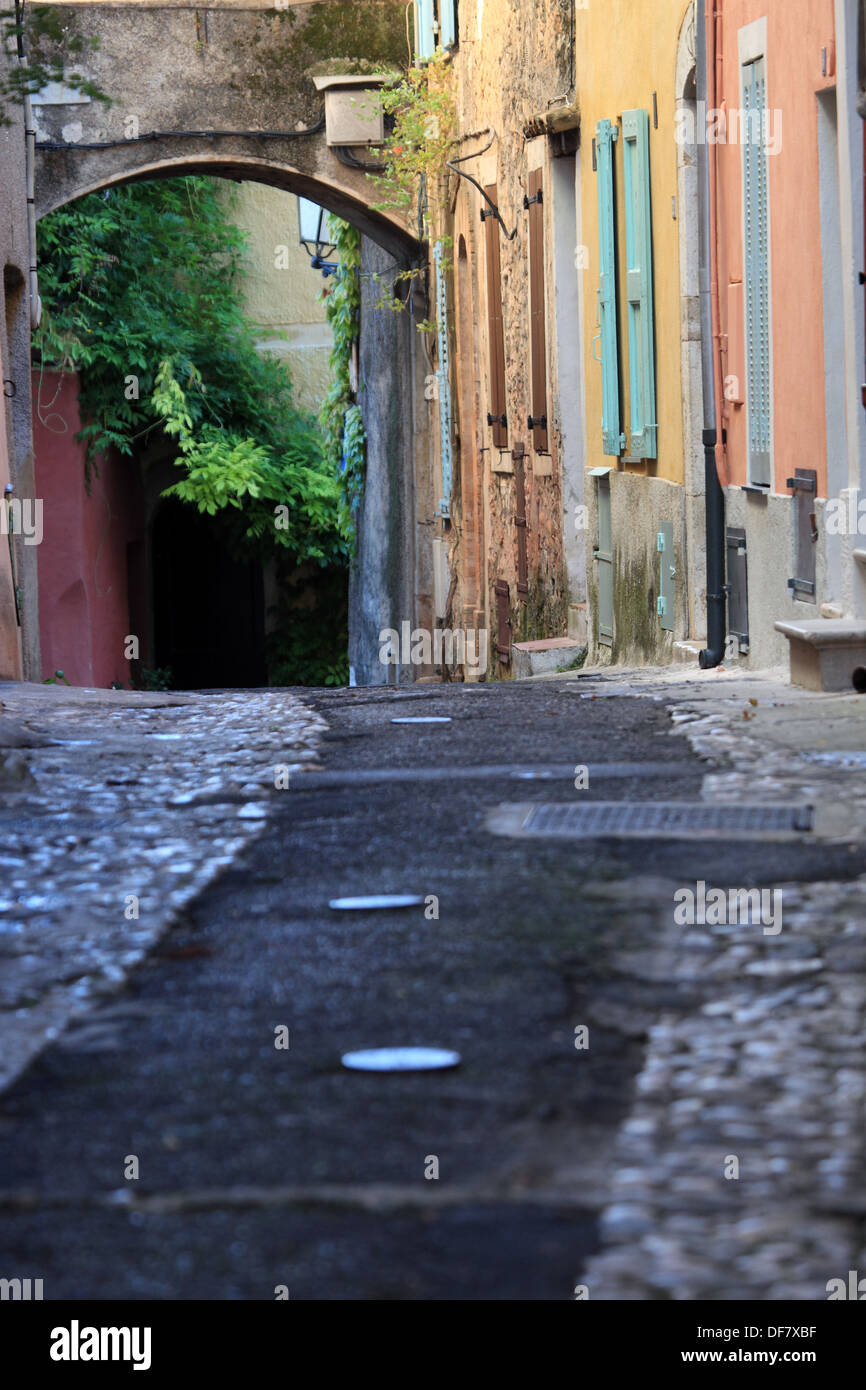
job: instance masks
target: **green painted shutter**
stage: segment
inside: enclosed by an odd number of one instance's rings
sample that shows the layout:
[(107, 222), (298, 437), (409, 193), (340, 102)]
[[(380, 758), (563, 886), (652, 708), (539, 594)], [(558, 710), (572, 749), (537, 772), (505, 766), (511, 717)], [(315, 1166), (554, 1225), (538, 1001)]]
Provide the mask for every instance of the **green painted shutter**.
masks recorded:
[(599, 255), (599, 286), (598, 293), (602, 378), (602, 419), (603, 447), (605, 454), (620, 456), (623, 443), (620, 427), (619, 376), (613, 164), (613, 145), (619, 133), (609, 120), (601, 120), (596, 127), (596, 157), (598, 189)]
[(457, 41), (456, 5), (456, 0), (439, 0), (439, 40), (441, 48), (447, 48), (455, 46)]
[(771, 379), (767, 157), (762, 138), (766, 96), (765, 61), (761, 58), (743, 65), (744, 129), (743, 146), (745, 271), (745, 321), (749, 471), (749, 483), (767, 486), (771, 484)]
[(416, 59), (420, 62), (425, 62), (433, 57), (436, 45), (435, 36), (435, 21), (433, 0), (415, 0), (416, 22)]
[(622, 113), (626, 239), (626, 266), (628, 313), (630, 406), (630, 452), (635, 458), (657, 458), (657, 435), (654, 346), (652, 244), (649, 138), (649, 115), (646, 110), (638, 109)]

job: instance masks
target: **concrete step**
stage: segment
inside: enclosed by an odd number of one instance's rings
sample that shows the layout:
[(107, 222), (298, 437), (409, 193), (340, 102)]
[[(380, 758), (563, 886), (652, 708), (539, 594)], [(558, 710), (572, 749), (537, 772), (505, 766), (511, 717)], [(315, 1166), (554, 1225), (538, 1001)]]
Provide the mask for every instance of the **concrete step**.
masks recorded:
[(520, 679), (555, 671), (573, 664), (585, 645), (569, 637), (562, 637), (512, 644), (512, 660), (514, 679)]
[(697, 664), (700, 651), (705, 649), (708, 644), (705, 636), (681, 641), (673, 642), (674, 661), (683, 664)]
[(814, 691), (866, 690), (866, 622), (855, 619), (811, 619), (802, 621), (778, 621), (774, 627), (789, 640), (791, 683)]

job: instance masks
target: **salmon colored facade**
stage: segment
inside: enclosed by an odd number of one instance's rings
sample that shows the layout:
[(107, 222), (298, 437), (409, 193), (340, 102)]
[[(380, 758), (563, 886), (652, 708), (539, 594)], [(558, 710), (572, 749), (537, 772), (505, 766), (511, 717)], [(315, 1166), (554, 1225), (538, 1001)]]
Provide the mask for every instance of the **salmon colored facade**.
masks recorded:
[[(748, 53), (765, 54), (770, 137), (767, 156), (770, 224), (772, 396), (772, 491), (787, 496), (786, 480), (796, 462), (807, 462), (818, 471), (818, 495), (827, 496), (822, 273), (817, 93), (835, 85), (833, 0), (791, 0), (769, 6), (766, 0), (717, 0), (722, 40), (717, 70), (721, 80), (714, 103), (719, 110), (741, 109), (740, 68), (746, 30), (753, 29)], [(719, 184), (718, 255), (723, 376), (741, 375), (745, 356), (741, 291), (743, 280), (743, 191), (742, 144), (726, 142), (715, 145)], [(746, 404), (725, 400), (723, 415), (727, 437), (727, 481), (741, 485), (748, 483)]]

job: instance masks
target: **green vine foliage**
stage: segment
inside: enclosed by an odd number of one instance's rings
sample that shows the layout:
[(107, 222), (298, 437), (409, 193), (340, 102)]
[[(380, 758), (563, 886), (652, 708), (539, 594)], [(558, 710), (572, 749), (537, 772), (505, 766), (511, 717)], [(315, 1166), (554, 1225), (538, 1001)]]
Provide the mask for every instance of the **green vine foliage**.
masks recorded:
[(418, 206), (421, 220), (420, 234), (429, 240), (437, 235), (436, 219), (448, 162), (457, 153), (458, 122), (450, 57), (440, 49), (431, 60), (420, 67), (412, 67), (400, 81), (383, 89), (381, 97), (385, 114), (393, 119), (393, 127), (381, 151), (385, 171), (373, 178), (383, 198), (377, 206), (383, 210), (394, 210), (411, 217)]
[(366, 437), (360, 408), (355, 399), (351, 371), (353, 352), (360, 332), (360, 234), (357, 229), (339, 219), (331, 217), (330, 222), (339, 267), (325, 292), (326, 315), (333, 334), (333, 347), (330, 355), (331, 383), (320, 414), (325, 454), (332, 474), (339, 484), (338, 525), (341, 536), (354, 554), (356, 543), (355, 519), (364, 483), (366, 455)]
[[(133, 457), (152, 440), (173, 440), (180, 477), (165, 493), (215, 518), (227, 542), (238, 551), (274, 563), (279, 602), (266, 647), (272, 684), (320, 685), (343, 674), (347, 639), (345, 613), (331, 601), (323, 608), (318, 595), (345, 591), (349, 548), (343, 524), (343, 495), (329, 445), (314, 417), (296, 409), (286, 365), (257, 349), (254, 328), (246, 322), (241, 295), (246, 236), (231, 222), (232, 189), (199, 176), (130, 185), (89, 195), (43, 218), (39, 225), (40, 288), (45, 312), (34, 346), (45, 367), (77, 370), (88, 468), (97, 468), (99, 456), (110, 448)], [(281, 599), (301, 572), (309, 595), (290, 605)]]
[[(0, 127), (12, 125), (6, 107), (10, 104), (22, 104), (25, 98), (56, 82), (106, 104), (112, 100), (90, 80), (75, 72), (65, 72), (64, 55), (79, 55), (87, 49), (96, 49), (99, 45), (98, 36), (85, 41), (79, 37), (68, 38), (64, 35), (62, 14), (55, 7), (41, 6), (25, 9), (22, 5), (14, 9), (0, 10), (0, 41), (7, 60), (0, 68)], [(63, 51), (42, 61), (33, 58), (30, 52), (32, 44), (41, 40), (63, 45)], [(23, 61), (18, 61), (19, 42), (25, 51)]]
[(225, 198), (207, 178), (188, 178), (130, 185), (89, 195), (43, 218), (39, 225), (40, 288), (45, 310), (35, 345), (44, 365), (78, 370), (81, 382), (80, 405), (90, 467), (110, 446), (129, 456), (159, 431), (176, 439), (184, 477), (169, 491), (206, 513), (227, 512), (237, 543), (252, 542), (324, 564), (345, 562), (346, 546), (338, 526), (339, 486), (326, 458), (316, 420), (294, 408), (290, 376), (284, 364), (256, 349), (254, 328), (246, 322), (240, 293), (246, 237), (230, 221)]
[[(393, 127), (382, 149), (383, 173), (372, 177), (382, 196), (377, 208), (396, 211), (410, 219), (417, 218), (419, 240), (438, 240), (448, 248), (452, 239), (443, 233), (441, 211), (446, 205), (447, 161), (455, 157), (458, 150), (458, 123), (450, 56), (441, 49), (422, 67), (412, 67), (401, 80), (382, 90), (382, 106)], [(391, 284), (384, 288), (377, 306), (403, 312), (411, 301), (414, 282), (426, 281), (427, 266), (418, 266), (399, 272)], [(422, 320), (415, 325), (422, 332), (435, 332), (436, 320)]]

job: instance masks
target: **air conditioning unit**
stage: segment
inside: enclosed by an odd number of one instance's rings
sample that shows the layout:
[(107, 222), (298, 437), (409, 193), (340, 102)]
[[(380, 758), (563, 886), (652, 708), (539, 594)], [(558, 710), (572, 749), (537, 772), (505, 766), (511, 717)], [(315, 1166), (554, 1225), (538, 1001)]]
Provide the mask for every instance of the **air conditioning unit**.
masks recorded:
[(313, 79), (317, 89), (325, 93), (326, 142), (328, 146), (361, 146), (382, 144), (385, 137), (384, 116), (379, 89), (390, 79), (389, 74), (342, 75), (317, 76)]

